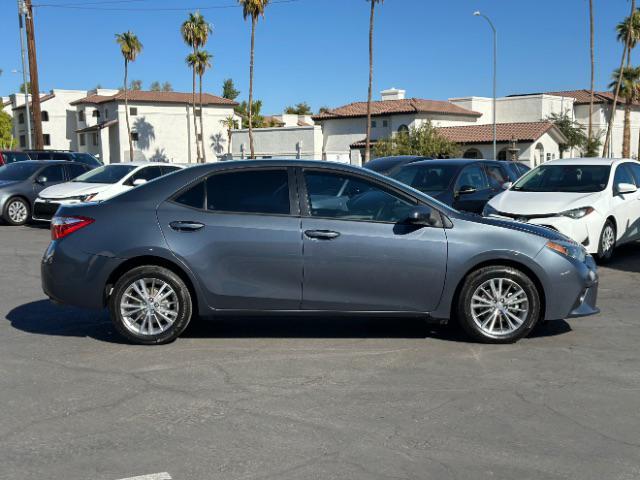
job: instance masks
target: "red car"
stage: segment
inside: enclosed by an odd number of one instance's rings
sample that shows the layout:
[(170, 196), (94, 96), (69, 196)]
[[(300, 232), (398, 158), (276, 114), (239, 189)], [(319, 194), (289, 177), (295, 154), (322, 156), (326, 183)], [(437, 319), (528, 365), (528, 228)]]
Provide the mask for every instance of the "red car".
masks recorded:
[(21, 161), (30, 160), (29, 155), (23, 152), (15, 151), (4, 150), (0, 150), (0, 166), (7, 164), (16, 162)]

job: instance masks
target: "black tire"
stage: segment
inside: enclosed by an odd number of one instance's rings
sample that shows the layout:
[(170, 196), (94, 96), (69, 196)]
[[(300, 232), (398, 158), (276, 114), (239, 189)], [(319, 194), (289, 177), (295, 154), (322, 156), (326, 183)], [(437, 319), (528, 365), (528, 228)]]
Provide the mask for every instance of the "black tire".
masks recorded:
[[(3, 212), (3, 219), (10, 225), (14, 226), (18, 226), (25, 225), (29, 220), (31, 215), (31, 211), (30, 206), (28, 202), (22, 198), (18, 197), (13, 197), (8, 200), (5, 204)], [(25, 212), (24, 219), (20, 220), (13, 219), (10, 213), (10, 209), (13, 207), (23, 208)]]
[[(615, 225), (609, 218), (605, 223), (602, 230), (599, 238), (598, 251), (598, 260), (602, 263), (606, 263), (611, 260), (616, 246), (616, 237), (617, 233)], [(605, 245), (605, 237), (607, 234), (608, 228), (613, 236), (613, 243), (607, 249)]]
[[(171, 270), (159, 266), (149, 265), (133, 268), (120, 277), (116, 283), (109, 299), (108, 306), (112, 320), (117, 331), (124, 337), (133, 343), (146, 345), (165, 344), (173, 341), (187, 328), (192, 316), (193, 304), (189, 289), (183, 280)], [(130, 326), (132, 317), (125, 318), (122, 312), (121, 303), (125, 293), (133, 283), (143, 279), (156, 280), (168, 284), (175, 293), (177, 317), (173, 323), (164, 331), (154, 334), (143, 334), (133, 331)]]
[[(541, 301), (537, 286), (525, 273), (513, 267), (497, 265), (481, 268), (469, 274), (465, 279), (459, 294), (456, 309), (457, 319), (459, 324), (469, 337), (475, 341), (485, 343), (503, 344), (516, 342), (530, 333), (541, 317)], [(474, 319), (472, 308), (472, 298), (478, 289), (492, 279), (499, 283), (499, 279), (503, 279), (503, 283), (514, 289), (518, 286), (527, 296), (527, 311), (522, 313), (522, 323), (511, 331), (505, 328), (505, 332), (491, 333), (482, 328)], [(511, 326), (505, 314), (496, 318), (505, 324)], [(479, 321), (488, 318), (482, 316)], [(519, 306), (524, 310), (523, 305)]]

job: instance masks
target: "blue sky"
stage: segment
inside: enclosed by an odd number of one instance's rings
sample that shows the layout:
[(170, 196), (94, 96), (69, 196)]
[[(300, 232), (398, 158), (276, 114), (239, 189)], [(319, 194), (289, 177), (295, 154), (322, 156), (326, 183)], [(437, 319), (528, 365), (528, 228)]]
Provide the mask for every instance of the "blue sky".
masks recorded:
[[(376, 9), (374, 93), (393, 86), (406, 89), (408, 96), (437, 99), (461, 96), (491, 94), (491, 34), (487, 23), (471, 14), (478, 8), (492, 18), (499, 32), (499, 95), (589, 87), (588, 0), (387, 0)], [(179, 27), (188, 11), (157, 11), (153, 8), (225, 7), (200, 10), (215, 29), (207, 48), (214, 56), (214, 69), (205, 77), (205, 91), (220, 93), (223, 79), (232, 77), (245, 99), (248, 92), (249, 23), (244, 21), (233, 0), (117, 0), (89, 0), (94, 8), (139, 9), (131, 11), (40, 7), (36, 9), (36, 28), (42, 92), (52, 88), (89, 89), (98, 85), (116, 88), (122, 84), (122, 62), (113, 34), (132, 29), (144, 43), (144, 51), (131, 68), (130, 78), (143, 80), (146, 87), (154, 80), (171, 82), (175, 90), (190, 91), (192, 79), (183, 59), (188, 52), (179, 35)], [(331, 107), (366, 98), (368, 67), (368, 3), (363, 0), (301, 0), (268, 6), (266, 18), (260, 20), (257, 31), (255, 97), (263, 99), (265, 113), (278, 113), (287, 105), (306, 100), (315, 109), (325, 105)], [(595, 0), (596, 18), (597, 88), (605, 88), (612, 70), (619, 65), (621, 48), (615, 39), (615, 25), (629, 12), (628, 0)], [(21, 79), (10, 70), (20, 68), (16, 1), (0, 1), (0, 31), (4, 32), (0, 48), (0, 93), (5, 95), (17, 89)], [(61, 5), (82, 4), (81, 0), (33, 0), (34, 4)]]

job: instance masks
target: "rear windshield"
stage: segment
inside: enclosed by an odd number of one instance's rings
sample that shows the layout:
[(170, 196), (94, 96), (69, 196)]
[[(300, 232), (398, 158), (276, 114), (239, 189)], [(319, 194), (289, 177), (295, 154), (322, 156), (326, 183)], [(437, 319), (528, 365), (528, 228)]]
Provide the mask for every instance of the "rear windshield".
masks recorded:
[(76, 161), (94, 167), (101, 166), (102, 164), (98, 159), (90, 154), (86, 153), (74, 153), (73, 156)]
[(2, 152), (2, 158), (6, 164), (22, 161), (30, 160), (29, 156), (25, 153), (21, 152)]
[(16, 162), (0, 167), (0, 180), (9, 181), (20, 181), (25, 180), (39, 170), (44, 165), (36, 163), (32, 163)]
[(72, 181), (77, 182), (90, 183), (111, 184), (115, 184), (138, 167), (134, 165), (105, 165), (97, 168), (77, 177)]
[(457, 165), (432, 164), (427, 165), (409, 165), (390, 175), (393, 178), (412, 187), (425, 193), (440, 192), (446, 190), (451, 183), (459, 168)]
[(529, 172), (514, 184), (511, 190), (527, 192), (551, 192), (584, 193), (603, 191), (608, 183), (611, 167), (607, 165), (542, 165)]

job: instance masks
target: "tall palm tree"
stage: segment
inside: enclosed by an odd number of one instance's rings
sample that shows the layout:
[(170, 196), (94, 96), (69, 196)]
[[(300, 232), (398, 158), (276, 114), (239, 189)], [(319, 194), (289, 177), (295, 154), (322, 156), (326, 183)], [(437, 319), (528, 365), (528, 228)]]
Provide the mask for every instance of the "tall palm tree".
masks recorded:
[(613, 80), (608, 88), (614, 89), (620, 84), (619, 94), (625, 99), (622, 156), (625, 158), (630, 158), (631, 126), (631, 121), (630, 121), (632, 105), (640, 99), (640, 90), (639, 86), (640, 80), (640, 68), (626, 67), (621, 71), (617, 70), (613, 72)]
[(196, 62), (195, 58), (197, 50), (207, 42), (212, 29), (210, 25), (199, 12), (194, 13), (190, 13), (188, 18), (183, 23), (181, 27), (181, 34), (186, 44), (192, 48), (192, 54), (187, 57), (187, 63), (192, 67), (192, 107), (194, 118), (194, 134), (196, 138), (197, 156), (198, 163), (201, 159), (199, 143), (197, 139), (197, 121), (195, 113), (196, 105), (196, 72), (194, 66)]
[[(613, 126), (623, 75), (618, 75), (618, 81), (615, 88), (611, 112), (609, 118), (605, 140), (603, 146), (603, 157), (608, 156), (608, 152), (611, 140)], [(625, 43), (619, 69), (617, 70), (621, 72), (625, 64), (625, 60), (629, 51), (630, 53), (630, 45), (632, 41), (633, 33), (633, 27), (634, 23), (630, 22), (629, 24), (631, 28), (628, 28), (625, 40)], [(636, 13), (636, 0), (632, 0), (631, 5), (630, 18)]]
[(213, 57), (210, 53), (205, 50), (198, 50), (195, 55), (196, 57), (195, 70), (199, 79), (199, 95), (200, 117), (200, 126), (202, 150), (202, 159), (203, 163), (206, 162), (206, 151), (204, 139), (203, 115), (204, 117), (202, 93), (203, 95), (203, 77), (207, 70), (212, 67), (211, 61)]
[(589, 0), (590, 37), (590, 65), (591, 69), (590, 74), (590, 93), (589, 112), (587, 144), (590, 147), (593, 133), (593, 112), (595, 89), (595, 53), (594, 44), (595, 40), (594, 33), (594, 19), (593, 0)]
[(200, 142), (198, 139), (197, 122), (197, 117), (195, 109), (195, 105), (196, 99), (195, 95), (196, 87), (196, 68), (198, 61), (197, 53), (191, 53), (187, 55), (185, 60), (188, 66), (192, 69), (193, 75), (193, 86), (192, 103), (192, 107), (194, 130), (194, 134), (195, 138), (197, 155), (196, 158), (197, 163), (200, 163), (201, 159)]
[(370, 4), (369, 40), (369, 75), (368, 88), (366, 130), (365, 155), (364, 162), (368, 162), (370, 159), (371, 147), (370, 143), (371, 137), (371, 115), (372, 93), (373, 71), (373, 35), (374, 25), (375, 7), (376, 3), (383, 3), (383, 0), (369, 0)]
[(233, 115), (229, 115), (220, 121), (221, 125), (226, 129), (227, 135), (228, 146), (227, 151), (228, 154), (231, 154), (231, 143), (232, 131), (237, 128), (238, 124), (237, 121)]
[(136, 35), (130, 31), (119, 34), (116, 34), (116, 41), (119, 45), (124, 59), (124, 88), (125, 114), (128, 137), (130, 160), (132, 163), (133, 159), (133, 147), (129, 117), (128, 98), (128, 66), (129, 62), (133, 62), (141, 52), (144, 47)]
[(250, 79), (249, 90), (248, 113), (249, 132), (250, 154), (250, 158), (255, 158), (254, 142), (253, 135), (253, 89), (254, 67), (255, 37), (255, 31), (259, 15), (264, 18), (264, 12), (270, 0), (238, 0), (243, 8), (243, 16), (245, 20), (250, 16), (252, 21), (251, 34), (250, 59)]
[[(627, 46), (627, 67), (631, 67), (631, 53), (640, 41), (640, 11), (636, 10), (634, 13), (621, 22), (616, 27), (618, 41), (625, 42), (628, 35), (629, 39)], [(638, 156), (640, 159), (640, 131), (639, 133)]]

